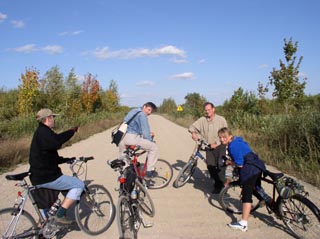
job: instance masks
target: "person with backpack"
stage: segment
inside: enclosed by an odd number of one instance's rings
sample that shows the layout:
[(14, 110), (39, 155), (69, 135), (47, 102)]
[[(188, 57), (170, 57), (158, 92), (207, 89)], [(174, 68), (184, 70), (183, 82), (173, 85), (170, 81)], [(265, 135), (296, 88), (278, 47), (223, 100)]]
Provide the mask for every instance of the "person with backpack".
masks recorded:
[(150, 129), (150, 126), (148, 120), (148, 116), (152, 114), (157, 108), (155, 104), (151, 102), (146, 102), (141, 108), (137, 108), (133, 109), (125, 116), (124, 121), (128, 123), (127, 131), (125, 135), (119, 144), (119, 151), (120, 157), (123, 155), (126, 147), (126, 145), (138, 145), (143, 149), (147, 151), (148, 163), (146, 176), (151, 177), (154, 172), (154, 167), (158, 159), (158, 148), (156, 144), (153, 140), (154, 134)]

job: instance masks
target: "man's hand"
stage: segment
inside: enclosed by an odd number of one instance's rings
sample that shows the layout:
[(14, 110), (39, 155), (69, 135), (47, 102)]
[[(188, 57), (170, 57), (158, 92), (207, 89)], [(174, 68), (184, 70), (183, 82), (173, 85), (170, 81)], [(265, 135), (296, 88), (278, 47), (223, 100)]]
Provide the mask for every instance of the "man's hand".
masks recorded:
[(193, 132), (192, 134), (192, 138), (194, 141), (198, 141), (199, 137), (198, 137), (197, 133)]
[(72, 130), (76, 133), (78, 131), (78, 127), (76, 126), (70, 129)]

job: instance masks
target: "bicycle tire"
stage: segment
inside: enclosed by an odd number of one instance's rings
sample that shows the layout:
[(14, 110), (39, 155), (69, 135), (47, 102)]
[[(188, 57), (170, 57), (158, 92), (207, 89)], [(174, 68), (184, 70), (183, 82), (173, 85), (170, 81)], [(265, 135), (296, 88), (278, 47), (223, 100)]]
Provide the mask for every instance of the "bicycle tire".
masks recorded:
[[(235, 181), (230, 183), (229, 186), (223, 188), (220, 193), (219, 196), (218, 200), (221, 207), (226, 211), (235, 214), (242, 214), (242, 202), (241, 198), (242, 194), (242, 188), (240, 185), (239, 181)], [(260, 202), (253, 194), (252, 199), (253, 201), (251, 211), (252, 212), (258, 209), (260, 205)]]
[(308, 239), (314, 238), (318, 238), (320, 234), (320, 214), (319, 210), (310, 200), (300, 194), (296, 194), (291, 197), (287, 199), (281, 199), (279, 206), (279, 211), (282, 219), (284, 223), (293, 234), (298, 238)]
[[(19, 218), (17, 218), (18, 216), (14, 213), (18, 210), (16, 209), (12, 207), (13, 208), (7, 208), (0, 210), (0, 234), (2, 239), (11, 238), (9, 239), (28, 238), (37, 239), (39, 231), (36, 222), (32, 216), (27, 211), (23, 211)], [(7, 227), (12, 223), (16, 221), (17, 219), (18, 223), (15, 229), (15, 232), (9, 231), (9, 235), (11, 234), (13, 235), (9, 237), (5, 235), (4, 235)]]
[(137, 178), (136, 183), (136, 189), (138, 197), (137, 196), (138, 202), (139, 208), (140, 208), (142, 212), (151, 217), (154, 217), (155, 213), (155, 207), (150, 195), (146, 189), (140, 182)]
[(156, 163), (155, 168), (156, 173), (151, 178), (145, 179), (147, 187), (150, 189), (160, 189), (166, 187), (170, 182), (173, 176), (173, 170), (171, 165), (166, 161), (162, 159), (158, 159)]
[(116, 210), (117, 217), (117, 223), (119, 234), (120, 239), (137, 239), (137, 236), (138, 232), (134, 225), (135, 224), (134, 220), (135, 220), (131, 210), (130, 209), (131, 205), (130, 200), (128, 196), (123, 195), (119, 197)]
[(196, 159), (192, 159), (194, 158), (190, 159), (184, 167), (179, 171), (178, 175), (173, 184), (174, 187), (177, 188), (184, 186), (186, 184), (193, 174), (197, 163)]
[(79, 202), (75, 205), (75, 218), (78, 225), (80, 229), (84, 232), (89, 235), (98, 235), (106, 231), (111, 225), (114, 219), (115, 215), (115, 207), (111, 195), (105, 187), (101, 185), (94, 184), (88, 186), (88, 191), (85, 191), (81, 197)]

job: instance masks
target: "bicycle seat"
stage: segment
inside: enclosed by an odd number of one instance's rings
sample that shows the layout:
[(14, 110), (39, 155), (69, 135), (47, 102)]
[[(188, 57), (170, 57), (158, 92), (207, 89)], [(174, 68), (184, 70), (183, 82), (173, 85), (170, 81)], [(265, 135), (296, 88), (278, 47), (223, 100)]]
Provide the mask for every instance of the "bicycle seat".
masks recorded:
[(111, 161), (110, 165), (112, 169), (123, 167), (125, 164), (125, 162), (121, 160), (117, 159), (116, 159), (112, 161)]
[(276, 181), (285, 175), (282, 173), (274, 173), (267, 170), (265, 173), (266, 175), (270, 177), (273, 181)]
[(4, 177), (8, 180), (20, 181), (24, 179), (25, 177), (30, 175), (31, 173), (29, 172), (25, 172), (23, 173), (11, 175), (7, 175)]
[(141, 146), (133, 145), (127, 145), (125, 146), (126, 148), (127, 149), (135, 150), (139, 147)]

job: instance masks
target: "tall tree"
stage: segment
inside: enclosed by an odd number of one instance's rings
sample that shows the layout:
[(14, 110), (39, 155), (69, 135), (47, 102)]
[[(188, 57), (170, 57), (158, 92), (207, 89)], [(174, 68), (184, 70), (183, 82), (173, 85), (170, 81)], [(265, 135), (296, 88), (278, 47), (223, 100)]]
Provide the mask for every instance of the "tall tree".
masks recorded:
[(73, 67), (68, 75), (68, 76), (65, 81), (66, 98), (65, 103), (65, 114), (69, 117), (73, 117), (77, 115), (82, 111), (81, 98), (81, 86), (78, 82), (77, 76), (75, 75)]
[(63, 107), (62, 107), (65, 101), (65, 91), (63, 79), (63, 75), (60, 71), (58, 67), (59, 66), (55, 66), (46, 72), (42, 80), (41, 80), (43, 85), (42, 86), (43, 92), (47, 102), (46, 103), (46, 107), (47, 107), (58, 110), (62, 110)]
[(87, 114), (94, 112), (96, 110), (96, 106), (100, 98), (99, 95), (100, 88), (98, 80), (90, 73), (88, 73), (85, 77), (84, 81), (82, 85), (82, 92), (81, 96), (82, 104), (84, 107)]
[(108, 88), (105, 93), (104, 107), (107, 111), (111, 112), (115, 112), (119, 109), (120, 103), (120, 97), (118, 91), (118, 87), (116, 81), (112, 80), (111, 80)]
[(206, 101), (207, 101), (206, 98), (202, 96), (198, 93), (189, 93), (183, 98), (186, 100), (184, 108), (190, 112), (194, 117), (199, 117), (203, 115), (204, 110), (203, 106)]
[(298, 106), (300, 105), (304, 96), (304, 91), (307, 79), (303, 78), (301, 83), (299, 80), (299, 68), (303, 58), (301, 55), (296, 65), (297, 58), (296, 54), (298, 47), (298, 42), (293, 43), (292, 38), (290, 38), (289, 42), (284, 38), (284, 46), (283, 48), (285, 56), (285, 63), (280, 58), (280, 69), (273, 69), (269, 78), (270, 85), (274, 85), (274, 90), (272, 95), (285, 107), (285, 112), (288, 113), (289, 111), (289, 107), (293, 105)]
[(159, 112), (164, 113), (171, 113), (176, 111), (177, 107), (175, 100), (172, 98), (167, 98), (169, 99), (164, 99), (162, 103), (159, 108)]
[(25, 116), (30, 114), (34, 112), (36, 109), (37, 98), (40, 94), (39, 89), (39, 71), (33, 68), (34, 69), (26, 69), (26, 70), (25, 74), (21, 74), (21, 80), (20, 78), (21, 83), (18, 87), (18, 111), (19, 115)]

